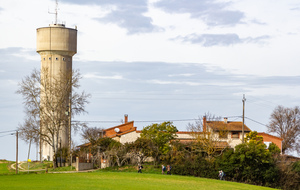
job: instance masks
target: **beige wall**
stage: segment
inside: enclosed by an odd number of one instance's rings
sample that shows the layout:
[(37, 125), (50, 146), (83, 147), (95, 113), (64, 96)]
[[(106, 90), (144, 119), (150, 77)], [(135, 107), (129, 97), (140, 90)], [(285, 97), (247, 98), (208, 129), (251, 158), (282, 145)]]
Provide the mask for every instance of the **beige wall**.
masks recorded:
[(37, 29), (37, 51), (38, 53), (44, 51), (59, 51), (64, 52), (61, 54), (72, 56), (77, 53), (77, 30), (75, 29), (67, 28), (63, 26), (65, 25), (51, 25), (50, 27), (46, 27), (40, 28)]
[(122, 144), (130, 142), (134, 142), (136, 139), (140, 137), (140, 133), (138, 133), (135, 131), (128, 133), (121, 136), (120, 141)]
[[(41, 57), (41, 69), (47, 68), (49, 72), (47, 77), (56, 77), (65, 76), (72, 71), (72, 56), (77, 53), (77, 29), (66, 28), (64, 25), (58, 24), (54, 25), (51, 25), (48, 27), (39, 28), (36, 30), (37, 34), (37, 51)], [(69, 141), (70, 137), (70, 128), (64, 128), (60, 132), (59, 138), (61, 141), (62, 147), (69, 147), (70, 143)], [(41, 147), (42, 156), (46, 160), (49, 156), (51, 161), (53, 157), (52, 152), (52, 148), (44, 143)], [(67, 102), (65, 107), (66, 108), (62, 108), (61, 113), (65, 113), (67, 109), (68, 103)], [(43, 99), (44, 95), (41, 93), (41, 103), (44, 102)], [(69, 97), (67, 97), (65, 102), (69, 101)], [(42, 79), (44, 76), (43, 72), (41, 72)], [(69, 93), (71, 95), (71, 89)], [(43, 127), (41, 125), (41, 130)]]

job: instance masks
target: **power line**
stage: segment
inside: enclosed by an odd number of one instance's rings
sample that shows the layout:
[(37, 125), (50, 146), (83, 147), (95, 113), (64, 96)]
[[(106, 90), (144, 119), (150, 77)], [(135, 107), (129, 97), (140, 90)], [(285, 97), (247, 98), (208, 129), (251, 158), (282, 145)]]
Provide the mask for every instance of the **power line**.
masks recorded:
[(16, 133), (10, 133), (12, 134), (8, 134), (0, 136), (0, 138), (3, 137), (13, 135)]
[[(176, 122), (181, 121), (190, 121), (199, 120), (197, 119), (177, 119), (173, 120), (160, 120), (142, 121), (143, 120), (137, 121), (133, 121), (137, 123), (148, 122), (157, 122), (172, 121)], [(78, 121), (71, 121), (73, 122), (88, 123), (121, 123), (121, 121), (99, 121), (101, 120), (97, 121), (80, 121), (76, 120)]]
[(199, 120), (197, 119), (181, 119), (177, 120), (163, 120), (149, 121), (134, 121), (137, 122), (141, 123), (144, 122), (159, 122), (170, 121), (174, 122), (183, 121), (190, 121)]
[(7, 133), (12, 132), (16, 132), (16, 130), (11, 130), (9, 131), (1, 131), (0, 133)]
[(74, 122), (85, 123), (121, 123), (121, 121), (83, 121), (73, 120), (75, 121), (70, 121), (74, 123)]
[[(199, 118), (193, 119), (176, 119), (170, 120), (166, 119), (162, 120), (137, 120), (133, 122), (139, 123), (156, 122), (163, 122), (168, 121), (177, 122), (192, 121), (199, 120)], [(123, 123), (120, 121), (102, 121), (98, 120), (88, 121), (80, 121), (76, 120), (71, 122), (87, 123)], [(225, 118), (240, 118), (243, 116), (228, 116)]]
[(267, 125), (262, 123), (250, 118), (246, 117), (245, 118), (254, 122), (258, 124), (262, 125), (266, 127), (269, 127)]
[(189, 98), (191, 99), (183, 98), (134, 98), (136, 97), (128, 98), (119, 98), (115, 97), (117, 98), (109, 97), (95, 97), (95, 99), (106, 99), (111, 100), (109, 99), (114, 100), (131, 100), (136, 101), (149, 100), (160, 101), (158, 100), (169, 101), (188, 101), (203, 100), (210, 101), (221, 100), (234, 101), (237, 99), (232, 99), (216, 98)]

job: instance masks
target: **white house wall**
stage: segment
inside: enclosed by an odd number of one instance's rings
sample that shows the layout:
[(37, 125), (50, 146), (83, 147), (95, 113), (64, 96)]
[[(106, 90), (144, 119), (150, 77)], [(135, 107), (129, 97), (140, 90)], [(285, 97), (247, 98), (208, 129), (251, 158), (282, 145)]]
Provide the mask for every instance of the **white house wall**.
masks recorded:
[(120, 139), (120, 143), (122, 143), (122, 144), (136, 141), (138, 137), (139, 138), (140, 137), (140, 133), (137, 133), (136, 131), (132, 131), (134, 132), (127, 133), (121, 136)]

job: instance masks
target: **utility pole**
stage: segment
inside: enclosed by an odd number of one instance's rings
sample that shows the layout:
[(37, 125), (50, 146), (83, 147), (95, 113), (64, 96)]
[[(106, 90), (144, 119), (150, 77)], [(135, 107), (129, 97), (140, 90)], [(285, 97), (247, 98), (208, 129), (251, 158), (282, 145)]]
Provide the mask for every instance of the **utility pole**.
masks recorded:
[(16, 174), (18, 174), (18, 131), (16, 131)]
[(60, 167), (62, 167), (62, 153), (61, 140), (61, 136), (60, 138)]
[(244, 125), (245, 111), (245, 100), (246, 102), (245, 94), (243, 94), (243, 100), (242, 98), (243, 106), (243, 114), (242, 129), (242, 143), (244, 143)]

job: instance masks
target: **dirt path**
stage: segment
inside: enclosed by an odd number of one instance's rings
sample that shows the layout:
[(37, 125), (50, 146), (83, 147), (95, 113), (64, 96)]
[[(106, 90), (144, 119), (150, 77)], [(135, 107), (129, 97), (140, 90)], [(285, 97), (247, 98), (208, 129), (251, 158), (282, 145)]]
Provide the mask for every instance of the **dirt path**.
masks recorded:
[[(19, 162), (18, 165), (18, 169), (21, 170), (26, 170), (20, 165), (25, 162)], [(16, 163), (14, 163), (10, 165), (10, 167), (11, 169), (16, 170)]]

